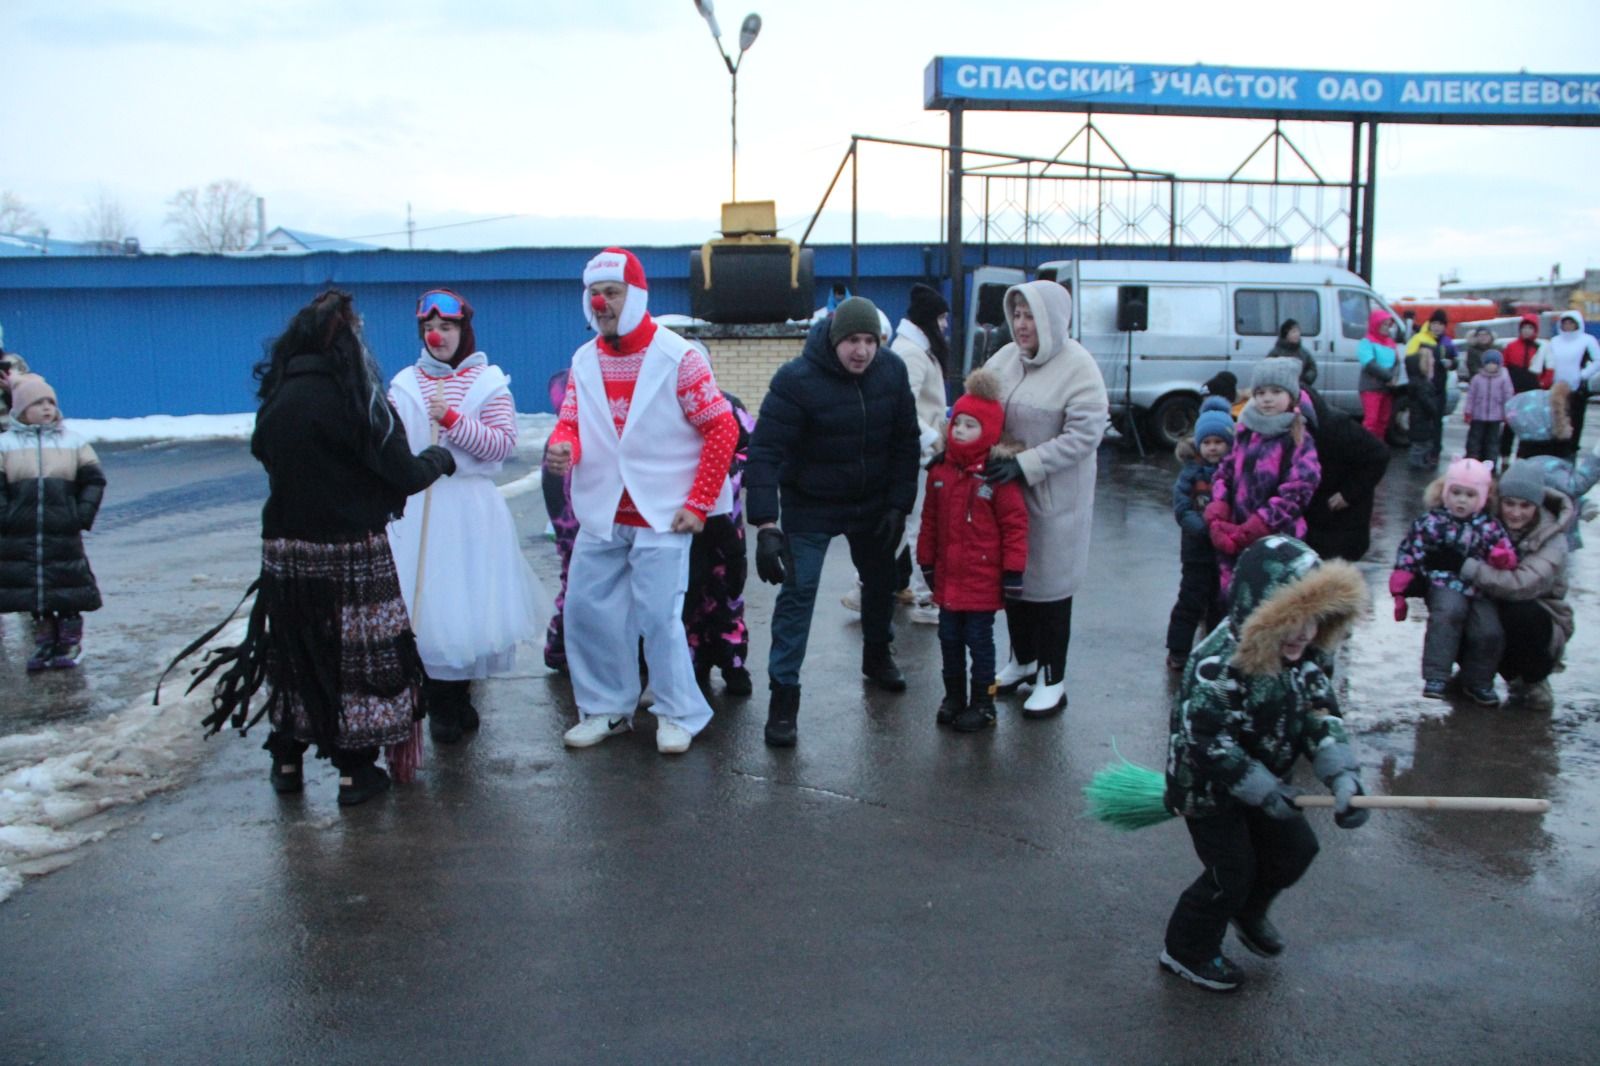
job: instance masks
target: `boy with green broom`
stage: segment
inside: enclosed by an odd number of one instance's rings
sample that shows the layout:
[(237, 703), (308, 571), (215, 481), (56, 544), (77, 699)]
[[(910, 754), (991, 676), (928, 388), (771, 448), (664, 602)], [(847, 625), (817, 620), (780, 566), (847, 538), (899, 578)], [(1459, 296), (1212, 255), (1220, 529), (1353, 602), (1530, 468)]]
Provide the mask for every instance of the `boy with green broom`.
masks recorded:
[(1267, 958), (1281, 953), (1285, 944), (1266, 915), (1276, 895), (1299, 879), (1318, 852), (1317, 838), (1292, 799), (1301, 791), (1286, 782), (1297, 756), (1304, 754), (1335, 797), (1335, 822), (1344, 829), (1364, 824), (1369, 812), (1350, 806), (1351, 797), (1362, 794), (1357, 762), (1339, 716), (1331, 675), (1333, 653), (1367, 603), (1365, 584), (1354, 567), (1338, 559), (1324, 563), (1306, 544), (1289, 536), (1270, 535), (1250, 546), (1239, 558), (1232, 583), (1229, 616), (1190, 655), (1172, 713), (1165, 807), (1183, 816), (1205, 871), (1181, 896), (1168, 923), (1160, 964), (1169, 972), (1214, 992), (1237, 989), (1244, 975), (1220, 950), (1229, 923), (1247, 949)]

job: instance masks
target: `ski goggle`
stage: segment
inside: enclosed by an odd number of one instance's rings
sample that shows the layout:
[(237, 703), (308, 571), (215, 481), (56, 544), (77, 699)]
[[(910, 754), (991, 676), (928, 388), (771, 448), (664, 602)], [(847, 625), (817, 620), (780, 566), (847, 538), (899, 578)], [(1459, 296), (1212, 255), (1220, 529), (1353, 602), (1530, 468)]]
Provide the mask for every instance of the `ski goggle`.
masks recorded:
[(466, 317), (464, 302), (455, 294), (442, 290), (435, 290), (424, 294), (418, 301), (416, 315), (417, 320), (424, 320), (436, 314), (447, 320), (459, 320)]

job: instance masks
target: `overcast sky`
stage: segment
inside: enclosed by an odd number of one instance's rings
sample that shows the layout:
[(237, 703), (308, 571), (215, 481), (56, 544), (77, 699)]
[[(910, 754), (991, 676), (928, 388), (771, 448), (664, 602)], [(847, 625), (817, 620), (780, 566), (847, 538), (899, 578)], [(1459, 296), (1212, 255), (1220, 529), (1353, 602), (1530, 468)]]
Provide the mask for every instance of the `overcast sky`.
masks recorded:
[[(417, 247), (693, 242), (711, 236), (728, 189), (729, 77), (691, 0), (317, 0), (142, 0), (0, 0), (7, 92), (0, 114), (0, 188), (18, 194), (59, 236), (76, 237), (88, 202), (102, 189), (125, 207), (146, 246), (169, 245), (165, 201), (179, 188), (236, 177), (266, 199), (267, 223), (403, 247), (407, 202), (413, 206)], [(1600, 70), (1600, 6), (1590, 2), (1264, 3), (889, 0), (720, 0), (724, 40), (736, 47), (739, 21), (753, 7), (766, 23), (739, 76), (741, 198), (775, 200), (787, 234), (798, 238), (854, 133), (943, 143), (945, 114), (923, 110), (922, 71), (935, 54), (1384, 71), (1589, 72)], [(1600, 129), (1389, 126), (1379, 132), (1377, 285), (1391, 296), (1433, 292), (1446, 271), (1470, 281), (1513, 280), (1600, 266)], [(1227, 176), (1271, 127), (1265, 122), (1106, 116), (1096, 120), (1130, 163), (1192, 176)], [(863, 240), (938, 240), (940, 178), (936, 154), (872, 147), (862, 155)], [(976, 114), (967, 120), (967, 144), (1052, 155), (1082, 122), (1081, 116)], [(1285, 127), (1326, 177), (1349, 174), (1349, 126), (1305, 123)], [(847, 238), (848, 198), (841, 194), (816, 236)]]

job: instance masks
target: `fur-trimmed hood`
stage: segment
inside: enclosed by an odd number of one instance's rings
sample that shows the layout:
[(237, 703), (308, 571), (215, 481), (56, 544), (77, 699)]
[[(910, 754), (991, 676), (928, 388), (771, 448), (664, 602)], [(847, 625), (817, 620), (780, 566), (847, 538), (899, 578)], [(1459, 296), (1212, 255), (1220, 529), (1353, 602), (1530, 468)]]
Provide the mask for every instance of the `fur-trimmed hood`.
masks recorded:
[(1356, 567), (1342, 560), (1322, 561), (1306, 544), (1289, 536), (1271, 535), (1254, 544), (1240, 556), (1231, 587), (1230, 625), (1238, 640), (1230, 663), (1245, 674), (1263, 676), (1278, 673), (1285, 668), (1279, 648), (1308, 619), (1315, 619), (1319, 627), (1312, 645), (1331, 655), (1346, 638), (1352, 625), (1367, 609), (1368, 595), (1365, 583)]
[[(989, 449), (988, 458), (993, 460), (1013, 458), (1025, 449), (1021, 443), (1013, 439), (1004, 438)], [(946, 461), (949, 427), (948, 423), (940, 432), (938, 451), (926, 466), (930, 467)]]

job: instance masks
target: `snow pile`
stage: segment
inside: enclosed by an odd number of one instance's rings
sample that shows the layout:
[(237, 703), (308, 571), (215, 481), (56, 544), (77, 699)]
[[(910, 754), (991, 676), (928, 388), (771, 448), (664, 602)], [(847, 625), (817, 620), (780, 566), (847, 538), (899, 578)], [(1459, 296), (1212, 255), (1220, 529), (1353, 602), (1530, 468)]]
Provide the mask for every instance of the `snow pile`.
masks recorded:
[[(236, 414), (179, 416), (163, 414), (132, 418), (90, 419), (70, 418), (70, 427), (93, 443), (111, 443), (186, 440), (226, 439), (247, 440), (253, 432), (255, 416), (254, 411)], [(518, 451), (541, 450), (555, 423), (555, 415), (546, 413), (518, 413)]]
[[(0, 902), (20, 888), (24, 877), (46, 874), (73, 862), (82, 846), (98, 840), (127, 821), (125, 808), (179, 784), (198, 762), (204, 741), (200, 720), (209, 708), (210, 685), (185, 698), (181, 694), (189, 676), (186, 671), (170, 678), (160, 706), (153, 706), (147, 693), (120, 712), (76, 727), (0, 737)], [(244, 618), (230, 625), (215, 641), (222, 646), (235, 644), (244, 637)]]

